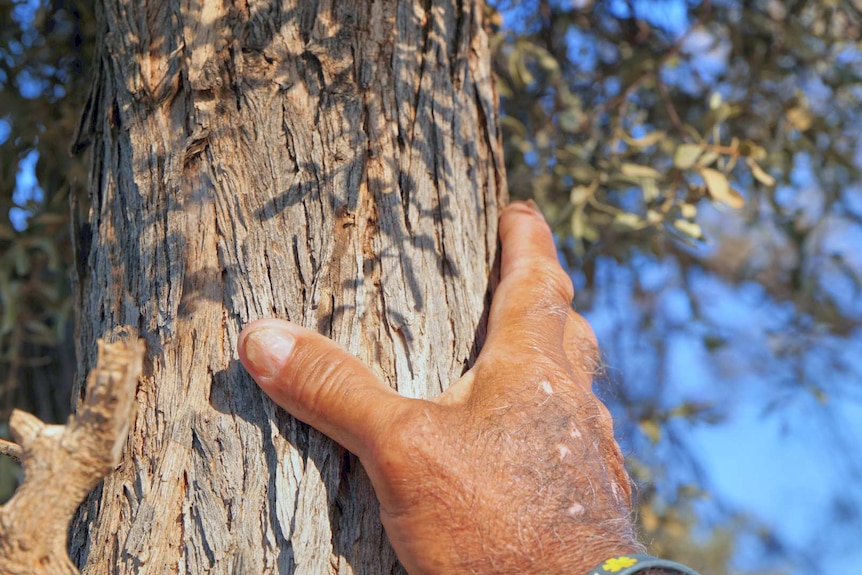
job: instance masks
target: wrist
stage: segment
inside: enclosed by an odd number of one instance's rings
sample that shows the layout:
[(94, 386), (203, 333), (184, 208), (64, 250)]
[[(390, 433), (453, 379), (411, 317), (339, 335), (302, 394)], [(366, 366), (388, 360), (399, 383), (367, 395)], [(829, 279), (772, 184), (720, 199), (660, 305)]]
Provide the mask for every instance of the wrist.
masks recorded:
[[(457, 567), (451, 573), (483, 573), (492, 574), (515, 573), (563, 573), (575, 575), (587, 575), (591, 569), (611, 557), (643, 553), (645, 548), (632, 537), (615, 532), (599, 530), (593, 527), (586, 534), (583, 529), (565, 534), (561, 531), (534, 533), (534, 537), (515, 541), (502, 537), (486, 540), (481, 548), (461, 549), (456, 560)], [(419, 573), (442, 573), (451, 571), (438, 569), (415, 571)]]

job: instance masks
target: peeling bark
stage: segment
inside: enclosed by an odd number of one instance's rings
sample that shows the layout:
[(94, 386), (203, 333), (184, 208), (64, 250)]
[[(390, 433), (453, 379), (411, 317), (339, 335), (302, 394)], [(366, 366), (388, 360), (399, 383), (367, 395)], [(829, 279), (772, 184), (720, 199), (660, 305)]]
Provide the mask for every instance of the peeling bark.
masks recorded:
[(2, 451), (21, 459), (25, 474), (25, 481), (6, 504), (0, 507), (0, 575), (73, 575), (79, 573), (67, 554), (67, 532), (75, 511), (88, 493), (119, 463), (125, 441), (135, 413), (135, 390), (141, 371), (144, 349), (143, 342), (121, 330), (115, 332), (115, 337), (129, 336), (113, 343), (98, 342), (98, 361), (87, 380), (86, 396), (77, 414), (65, 425), (47, 425), (31, 414), (16, 410), (11, 414), (10, 427), (17, 444), (6, 442)]
[(243, 324), (262, 317), (284, 317), (332, 337), (374, 368), (380, 377), (407, 397), (434, 397), (467, 368), (481, 345), (496, 249), (498, 207), (506, 195), (496, 105), (480, 3), (470, 0), (374, 1), (103, 0), (100, 6), (101, 41), (97, 75), (76, 147), (93, 142), (90, 212), (92, 244), (80, 270), (79, 371), (92, 364), (91, 344), (114, 324), (135, 324), (150, 349), (138, 395), (139, 411), (122, 464), (82, 508), (72, 529), (71, 554), (84, 573), (401, 573), (379, 522), (377, 502), (360, 465), (342, 448), (272, 405), (237, 363), (236, 338)]

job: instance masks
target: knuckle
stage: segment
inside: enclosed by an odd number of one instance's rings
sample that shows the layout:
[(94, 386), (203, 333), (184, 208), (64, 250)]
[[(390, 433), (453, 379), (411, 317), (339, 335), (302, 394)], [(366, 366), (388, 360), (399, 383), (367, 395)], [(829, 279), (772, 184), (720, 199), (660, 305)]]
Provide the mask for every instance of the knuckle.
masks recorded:
[(537, 286), (539, 290), (554, 299), (563, 300), (570, 304), (574, 296), (574, 288), (571, 279), (567, 273), (555, 262), (540, 261), (533, 264), (530, 268), (529, 273), (537, 279)]
[(583, 342), (583, 345), (598, 351), (598, 340), (592, 327), (585, 318), (573, 310), (569, 310), (569, 321), (570, 325), (568, 330), (577, 339)]
[(334, 347), (321, 353), (310, 354), (300, 360), (297, 364), (297, 387), (295, 391), (306, 410), (313, 414), (319, 413), (321, 406), (338, 400), (338, 394), (343, 394), (350, 376), (350, 370), (345, 367), (348, 358), (343, 357), (347, 353)]
[(374, 435), (371, 447), (373, 458), (378, 466), (385, 468), (396, 475), (400, 475), (411, 469), (428, 467), (428, 461), (433, 459), (442, 452), (439, 444), (441, 440), (441, 429), (434, 404), (421, 400), (403, 403), (385, 418), (385, 431)]
[(543, 259), (536, 259), (521, 265), (513, 275), (517, 275), (517, 283), (525, 286), (533, 298), (558, 302), (562, 300), (569, 304), (574, 296), (574, 289), (571, 279), (565, 271), (554, 261)]
[(603, 439), (609, 439), (613, 440), (613, 419), (611, 414), (603, 402), (592, 393), (590, 391), (579, 403), (576, 409), (579, 419), (588, 425), (597, 435)]
[(600, 374), (602, 367), (601, 355), (595, 333), (587, 320), (572, 310), (570, 310), (565, 330), (565, 349), (568, 360), (572, 368), (589, 376)]

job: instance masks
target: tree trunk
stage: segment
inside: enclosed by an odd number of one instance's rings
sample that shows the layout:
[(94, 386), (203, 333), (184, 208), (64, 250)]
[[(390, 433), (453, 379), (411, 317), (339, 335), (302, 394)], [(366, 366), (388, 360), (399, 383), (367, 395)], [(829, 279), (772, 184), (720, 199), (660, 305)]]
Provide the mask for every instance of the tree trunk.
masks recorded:
[(136, 416), (122, 464), (83, 505), (71, 530), (72, 557), (85, 573), (391, 573), (401, 571), (380, 525), (376, 500), (358, 461), (324, 436), (288, 416), (262, 394), (237, 361), (236, 339), (243, 324), (262, 317), (284, 317), (330, 336), (372, 366), (382, 379), (409, 397), (434, 397), (467, 368), (481, 344), (495, 256), (498, 208), (506, 195), (496, 105), (481, 4), (476, 0), (239, 1), (102, 0), (98, 70), (77, 146), (93, 144), (89, 225), (92, 241), (80, 245), (78, 371), (85, 375), (95, 362), (96, 340), (120, 323), (137, 327), (148, 345)]

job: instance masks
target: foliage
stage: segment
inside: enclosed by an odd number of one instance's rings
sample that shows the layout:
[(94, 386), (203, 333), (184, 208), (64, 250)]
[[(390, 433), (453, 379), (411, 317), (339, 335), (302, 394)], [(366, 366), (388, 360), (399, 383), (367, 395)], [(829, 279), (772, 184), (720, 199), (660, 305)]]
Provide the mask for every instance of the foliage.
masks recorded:
[(87, 85), (86, 69), (91, 57), (94, 28), (91, 6), (86, 2), (58, 2), (54, 4), (0, 0), (0, 31), (0, 213), (0, 342), (0, 412), (5, 420), (12, 405), (32, 409), (48, 420), (62, 419), (68, 411), (71, 376), (68, 369), (71, 305), (68, 270), (73, 258), (69, 232), (70, 198), (83, 196), (86, 179), (85, 159), (68, 153)]
[[(812, 396), (827, 415), (830, 403), (858, 397), (859, 372), (846, 350), (860, 348), (862, 265), (857, 248), (862, 240), (859, 113), (862, 96), (862, 16), (858, 3), (761, 0), (749, 2), (499, 0), (490, 9), (500, 28), (495, 37), (509, 184), (513, 196), (536, 198), (560, 234), (562, 251), (579, 281), (578, 307), (605, 317), (607, 309), (624, 309), (625, 319), (607, 330), (613, 339), (602, 341), (611, 366), (618, 366), (618, 397), (608, 397), (638, 462), (653, 475), (673, 466), (684, 468), (669, 476), (703, 483), (703, 472), (683, 436), (692, 427), (722, 420), (729, 406), (701, 400), (702, 388), (684, 397), (669, 371), (672, 341), (681, 333), (712, 367), (712, 377), (729, 385), (742, 376), (766, 386), (767, 412)], [(704, 550), (731, 533), (760, 540), (759, 553), (805, 563), (805, 552), (786, 548), (771, 532), (731, 510), (711, 514), (678, 513), (696, 504), (693, 492), (672, 481), (664, 492), (642, 491), (642, 527), (656, 541), (695, 540), (695, 530), (715, 529)], [(727, 298), (756, 299), (769, 316), (742, 325), (713, 309)], [(732, 544), (705, 571), (717, 573), (733, 552)], [(674, 510), (674, 521), (656, 521), (656, 509)], [(837, 432), (834, 445), (849, 442)]]
[[(861, 376), (846, 349), (860, 349), (862, 258), (854, 246), (862, 243), (858, 114), (862, 95), (862, 16), (855, 2), (632, 0), (492, 0), (486, 12), (496, 27), (493, 36), (509, 183), (513, 197), (535, 197), (561, 236), (560, 247), (579, 286), (577, 305), (614, 336), (603, 341), (618, 391), (605, 394), (619, 420), (638, 480), (641, 529), (657, 550), (700, 565), (706, 573), (729, 573), (739, 547), (754, 538), (758, 552), (800, 559), (755, 519), (710, 499), (701, 486), (704, 473), (684, 439), (688, 429), (721, 421), (728, 413), (720, 401), (680, 393), (667, 364), (672, 340), (679, 335), (699, 342), (702, 359), (722, 381), (767, 381), (773, 411), (808, 396), (828, 406), (850, 395)], [(63, 418), (72, 376), (63, 366), (71, 348), (69, 275), (78, 264), (69, 228), (69, 204), (78, 215), (86, 202), (85, 158), (68, 154), (84, 100), (96, 28), (89, 0), (54, 2), (0, 0), (0, 63), (0, 374), (0, 410), (26, 406), (47, 420)], [(720, 303), (747, 297), (765, 310), (754, 335), (749, 325), (730, 322)], [(625, 309), (624, 318), (608, 318), (595, 310)], [(35, 182), (25, 178), (35, 161)], [(650, 487), (658, 477), (664, 489)]]
[[(851, 7), (830, 9), (818, 3), (797, 2), (790, 8), (778, 2), (762, 2), (746, 8), (733, 1), (722, 5), (692, 4), (666, 0), (624, 4), (620, 2), (520, 2), (517, 6), (498, 4), (497, 9), (524, 15), (518, 28), (497, 35), (500, 90), (503, 96), (510, 183), (514, 193), (537, 197), (560, 225), (568, 224), (577, 254), (601, 240), (618, 239), (621, 231), (645, 231), (626, 242), (641, 245), (657, 229), (684, 238), (703, 239), (703, 232), (695, 222), (699, 206), (707, 199), (736, 210), (750, 202), (746, 217), (757, 218), (762, 204), (774, 220), (793, 225), (798, 210), (781, 184), (790, 185), (801, 155), (819, 160), (817, 177), (831, 203), (843, 201), (848, 185), (859, 177), (853, 156), (857, 135), (852, 122), (859, 99), (859, 15)], [(687, 13), (667, 16), (675, 7)]]

